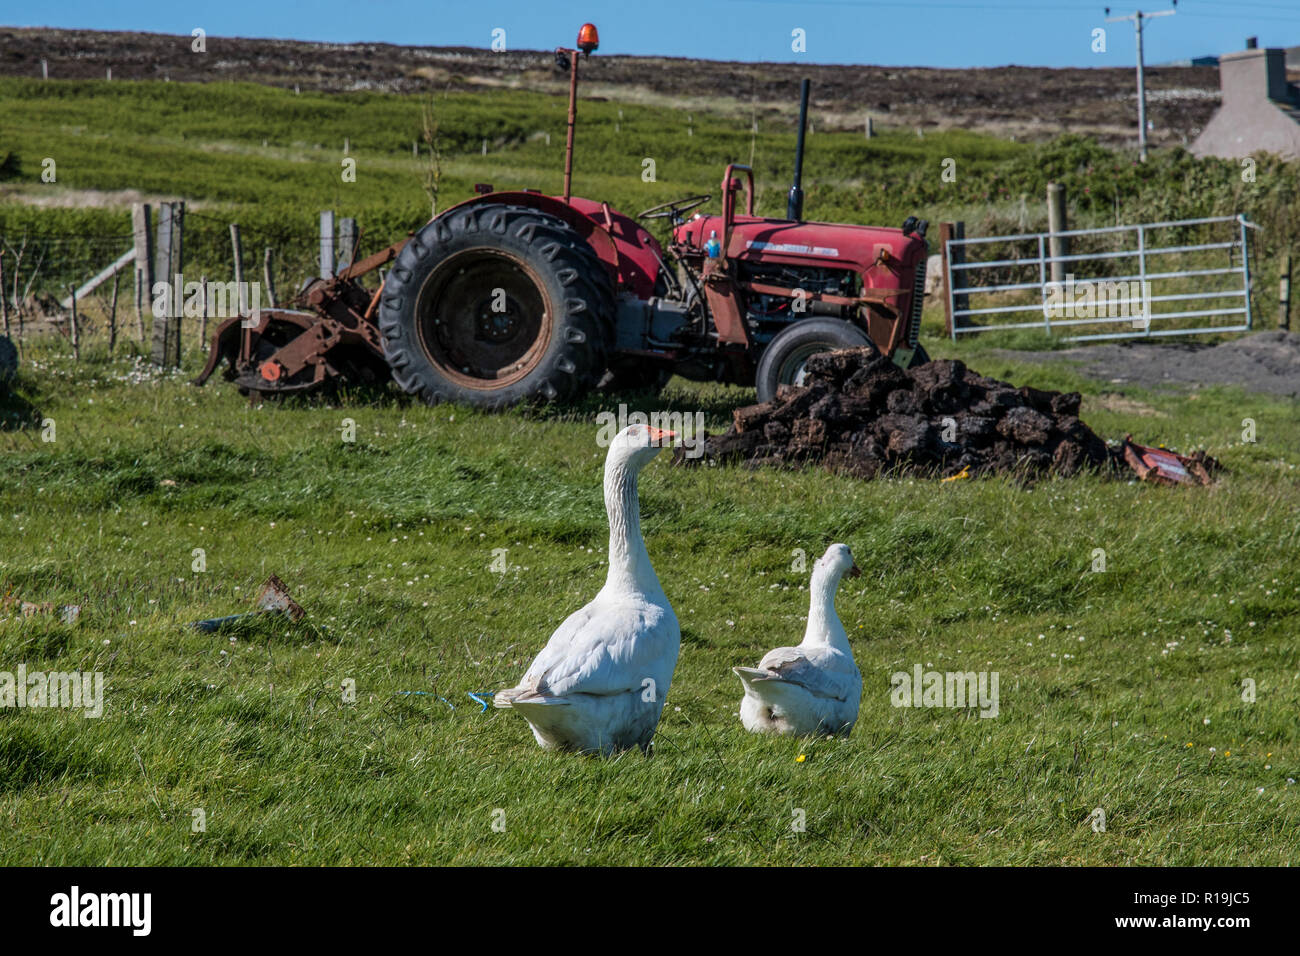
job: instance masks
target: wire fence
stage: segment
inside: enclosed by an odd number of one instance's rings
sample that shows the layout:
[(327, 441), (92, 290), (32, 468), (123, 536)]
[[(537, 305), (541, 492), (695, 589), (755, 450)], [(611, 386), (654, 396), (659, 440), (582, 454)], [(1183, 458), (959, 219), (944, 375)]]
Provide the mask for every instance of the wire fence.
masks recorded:
[[(115, 272), (76, 297), (77, 331), (70, 328), (72, 294), (128, 255), (136, 248), (130, 215), (124, 215), (123, 231), (58, 232), (27, 228), (0, 231), (0, 295), (5, 323), (0, 333), (16, 337), (53, 330), (69, 338), (149, 341), (152, 333), (152, 290), (144, 289), (133, 256)], [(239, 225), (243, 281), (262, 285), (260, 302), (269, 304), (272, 289), (277, 304), (284, 305), (320, 272), (321, 236), (293, 221), (278, 225)], [(183, 217), (181, 268), (183, 282), (234, 282), (236, 275), (229, 218), (187, 209)], [(205, 345), (206, 322), (187, 318), (181, 320), (184, 345)], [(173, 282), (175, 277), (157, 275), (154, 282)]]

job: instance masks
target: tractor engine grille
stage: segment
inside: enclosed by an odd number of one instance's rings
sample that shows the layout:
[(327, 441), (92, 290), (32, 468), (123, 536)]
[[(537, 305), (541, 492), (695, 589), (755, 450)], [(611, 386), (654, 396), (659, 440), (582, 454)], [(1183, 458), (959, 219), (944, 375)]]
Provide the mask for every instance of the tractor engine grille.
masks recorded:
[(923, 308), (928, 260), (928, 249), (922, 254), (914, 271), (915, 273), (908, 336), (908, 344), (910, 349), (914, 349), (918, 346), (920, 328)]

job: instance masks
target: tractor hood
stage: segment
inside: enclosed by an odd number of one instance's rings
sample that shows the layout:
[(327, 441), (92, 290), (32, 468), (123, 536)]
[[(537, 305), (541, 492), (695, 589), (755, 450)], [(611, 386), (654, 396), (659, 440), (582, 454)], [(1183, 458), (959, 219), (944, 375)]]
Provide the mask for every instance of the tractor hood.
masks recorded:
[(913, 235), (905, 234), (899, 229), (813, 222), (797, 222), (740, 215), (736, 216), (729, 241), (723, 235), (723, 217), (715, 215), (702, 215), (690, 220), (675, 231), (677, 242), (702, 250), (712, 234), (716, 233), (720, 242), (727, 242), (725, 257), (747, 261), (847, 269), (863, 274), (868, 287), (896, 285), (900, 270), (912, 268), (925, 253), (925, 241)]

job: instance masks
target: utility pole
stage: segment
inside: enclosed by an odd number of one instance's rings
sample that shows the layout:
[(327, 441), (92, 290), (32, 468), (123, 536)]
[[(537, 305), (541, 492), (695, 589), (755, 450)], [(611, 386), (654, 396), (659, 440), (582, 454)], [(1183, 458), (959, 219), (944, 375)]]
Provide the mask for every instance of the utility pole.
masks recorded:
[[(1114, 22), (1133, 21), (1135, 26), (1137, 73), (1139, 140), (1140, 159), (1145, 162), (1148, 156), (1147, 141), (1147, 128), (1144, 71), (1143, 40), (1143, 19), (1174, 15), (1176, 11), (1171, 9), (1152, 13), (1145, 13), (1138, 11), (1128, 16), (1106, 17), (1106, 22)], [(1105, 7), (1105, 14), (1110, 14), (1110, 7)], [(1177, 0), (1173, 0), (1176, 7)]]

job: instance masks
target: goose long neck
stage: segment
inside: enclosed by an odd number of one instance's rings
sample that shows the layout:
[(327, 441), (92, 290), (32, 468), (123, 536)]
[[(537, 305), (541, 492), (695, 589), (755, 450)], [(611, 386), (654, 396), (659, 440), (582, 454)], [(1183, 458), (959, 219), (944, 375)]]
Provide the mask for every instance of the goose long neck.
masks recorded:
[(810, 584), (810, 608), (804, 640), (804, 645), (831, 646), (845, 651), (849, 650), (847, 636), (835, 610), (834, 600), (841, 575), (819, 568), (814, 571)]
[(604, 486), (604, 494), (609, 526), (609, 566), (606, 587), (624, 591), (633, 590), (643, 592), (660, 588), (642, 536), (640, 521), (637, 474), (626, 461), (613, 461), (607, 465)]

